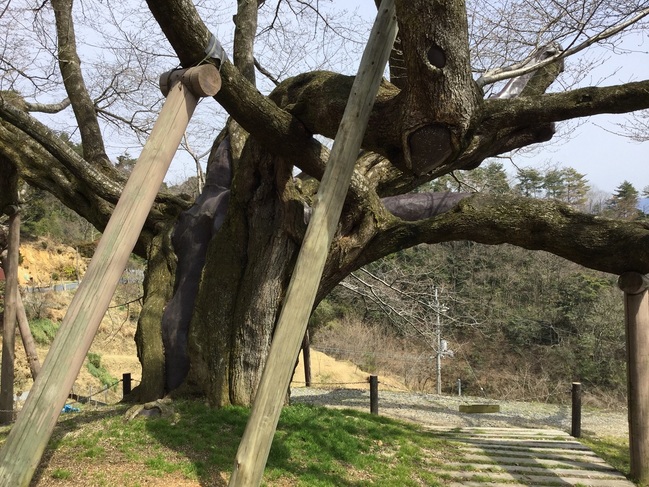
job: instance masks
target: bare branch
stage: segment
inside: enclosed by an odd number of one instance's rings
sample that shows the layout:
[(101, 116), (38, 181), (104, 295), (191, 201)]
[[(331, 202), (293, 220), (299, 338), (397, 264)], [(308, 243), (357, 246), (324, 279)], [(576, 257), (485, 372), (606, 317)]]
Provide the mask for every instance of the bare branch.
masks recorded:
[(476, 81), (478, 85), (482, 87), (502, 80), (524, 75), (582, 51), (587, 48), (595, 44), (612, 37), (636, 23), (649, 15), (649, 7), (641, 10), (632, 17), (621, 23), (607, 28), (598, 34), (590, 37), (586, 40), (567, 49), (556, 53), (549, 57), (541, 61), (534, 63), (530, 63), (532, 57), (520, 62), (507, 67), (499, 68), (489, 71), (484, 74)]
[(50, 104), (34, 103), (25, 101), (25, 105), (28, 112), (39, 112), (52, 114), (57, 113), (63, 110), (68, 107), (71, 103), (68, 97), (62, 101), (58, 103)]

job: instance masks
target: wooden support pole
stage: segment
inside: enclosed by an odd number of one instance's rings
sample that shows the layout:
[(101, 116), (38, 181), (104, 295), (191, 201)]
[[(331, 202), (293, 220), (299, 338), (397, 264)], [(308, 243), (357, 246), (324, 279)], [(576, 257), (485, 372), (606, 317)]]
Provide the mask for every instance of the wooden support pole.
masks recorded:
[(16, 310), (20, 333), (27, 358), (33, 380), (35, 380), (41, 368), (40, 361), (37, 352), (36, 346), (30, 329), (28, 320), (20, 292), (18, 292), (16, 298)]
[(581, 399), (581, 383), (577, 382), (573, 382), (571, 394), (572, 398), (572, 412), (571, 435), (575, 438), (581, 438), (581, 408), (582, 404)]
[(394, 0), (383, 0), (381, 4), (343, 115), (317, 195), (317, 200), (297, 260), (275, 331), (268, 358), (260, 382), (249, 420), (239, 447), (229, 485), (234, 486), (256, 487), (260, 484), (281, 410), (313, 305), (331, 242), (336, 229), (369, 117), (397, 30)]
[(644, 275), (637, 273), (624, 273), (618, 280), (618, 284), (624, 293), (626, 332), (627, 358), (628, 402), (630, 465), (631, 478), (643, 485), (649, 481), (649, 292), (649, 279)]
[[(17, 311), (18, 281), (19, 250), (20, 240), (20, 211), (16, 206), (14, 212), (10, 215), (8, 239), (7, 257), (4, 261), (5, 281), (5, 305), (3, 327), (2, 361), (0, 375), (0, 424), (7, 425), (13, 421), (14, 397), (15, 334)], [(17, 188), (11, 188), (12, 193), (15, 189), (17, 199)]]
[(369, 377), (370, 391), (370, 412), (374, 415), (378, 415), (378, 405), (379, 401), (378, 394), (378, 383), (379, 383), (377, 375), (372, 375)]
[[(217, 69), (210, 64), (184, 70), (183, 74), (194, 81), (190, 90), (182, 81), (171, 88), (157, 120), (107, 225), (85, 275), (72, 301), (26, 402), (0, 453), (0, 485), (23, 487), (28, 485), (39, 462), (63, 406), (81, 367), (139, 235), (173, 157), (179, 145), (198, 101), (197, 96), (214, 96), (220, 87), (220, 79)], [(190, 77), (192, 70), (206, 71), (209, 76)]]

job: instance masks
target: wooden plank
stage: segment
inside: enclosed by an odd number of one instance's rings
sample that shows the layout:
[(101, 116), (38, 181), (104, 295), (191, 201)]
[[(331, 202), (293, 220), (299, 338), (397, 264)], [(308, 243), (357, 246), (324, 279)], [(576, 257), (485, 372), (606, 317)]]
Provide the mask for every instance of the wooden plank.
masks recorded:
[(397, 30), (394, 0), (383, 0), (363, 55), (317, 196), (317, 200), (298, 257), (277, 324), (266, 365), (263, 372), (249, 419), (237, 453), (229, 486), (258, 486), (261, 480), (282, 406), (289, 387), (290, 380), (314, 301), (328, 252), (340, 215), (369, 117), (387, 61), (395, 39)]
[[(465, 481), (453, 483), (452, 485), (482, 485), (486, 487), (492, 487), (495, 482), (501, 481), (508, 486), (513, 485), (522, 485), (539, 487), (544, 486), (552, 487), (572, 485), (582, 487), (635, 487), (635, 485), (625, 479), (593, 479), (569, 477), (560, 477), (553, 475), (532, 475), (501, 473), (469, 472), (460, 472), (456, 473), (444, 472), (454, 480), (466, 479)], [(507, 483), (509, 482), (520, 482), (515, 484)]]
[(516, 438), (482, 438), (478, 439), (474, 438), (458, 438), (458, 441), (476, 446), (485, 445), (490, 445), (494, 447), (498, 446), (508, 448), (513, 446), (517, 447), (547, 449), (554, 449), (558, 448), (566, 450), (580, 450), (585, 451), (589, 450), (587, 447), (577, 442), (572, 442), (545, 440), (532, 440), (526, 439), (520, 440)]
[(597, 457), (593, 457), (593, 461), (581, 461), (571, 458), (565, 458), (561, 459), (551, 458), (545, 455), (541, 456), (527, 456), (523, 457), (517, 456), (500, 456), (496, 454), (464, 454), (462, 459), (474, 464), (476, 463), (506, 465), (529, 466), (541, 466), (545, 468), (567, 467), (571, 468), (590, 469), (598, 471), (611, 472), (617, 472), (615, 469)]
[[(60, 413), (108, 306), (172, 159), (180, 143), (197, 102), (196, 96), (179, 82), (171, 89), (158, 118), (108, 223), (84, 277), (69, 307), (58, 332), (25, 404), (0, 453), (0, 477), (3, 485), (19, 487), (28, 485), (39, 462)], [(214, 66), (207, 65), (191, 69), (209, 71), (218, 77), (218, 72)]]
[[(542, 430), (541, 436), (548, 440), (529, 441), (528, 430), (519, 442), (513, 435), (503, 439), (501, 431), (494, 431), (494, 437), (477, 439), (462, 436), (452, 437), (456, 430), (452, 430), (449, 439), (460, 448), (460, 461), (447, 463), (435, 472), (445, 479), (445, 485), (465, 486), (528, 485), (566, 485), (600, 487), (630, 487), (634, 486), (623, 475), (594, 454), (591, 450), (568, 437), (568, 441), (559, 441), (551, 440), (555, 435), (552, 431)], [(481, 432), (482, 428), (468, 428), (475, 432)], [(548, 444), (557, 446), (557, 448), (547, 448)], [(555, 433), (563, 437), (563, 431)], [(502, 444), (506, 444), (506, 449), (501, 449)], [(530, 444), (541, 444), (530, 448)]]
[(472, 452), (477, 454), (482, 453), (489, 456), (497, 456), (502, 455), (523, 458), (541, 458), (560, 460), (565, 459), (578, 461), (603, 463), (604, 461), (598, 457), (595, 453), (589, 450), (578, 451), (558, 448), (527, 448), (523, 447), (519, 448), (514, 445), (505, 448), (498, 446), (487, 445), (475, 446), (464, 445), (460, 445), (462, 452)]
[(459, 411), (465, 413), (471, 414), (486, 413), (495, 413), (500, 412), (500, 405), (494, 404), (463, 404), (459, 406)]
[[(555, 486), (559, 485), (564, 486), (597, 487), (635, 487), (633, 483), (623, 478), (592, 478), (552, 475), (552, 471), (548, 471), (546, 475), (539, 475), (512, 473), (477, 472), (463, 471), (454, 472), (452, 471), (438, 471), (438, 473), (442, 473), (449, 476), (451, 480), (482, 481), (484, 485), (491, 487), (493, 481), (500, 481), (519, 482), (529, 486)], [(460, 485), (466, 485), (463, 481)]]
[(592, 469), (588, 466), (585, 468), (565, 468), (558, 465), (544, 465), (540, 464), (532, 465), (528, 464), (520, 465), (496, 462), (490, 463), (480, 463), (471, 461), (470, 463), (462, 462), (448, 462), (443, 467), (455, 470), (464, 471), (469, 465), (472, 472), (478, 471), (511, 473), (526, 474), (531, 475), (546, 476), (550, 474), (562, 477), (580, 478), (625, 479), (624, 475), (611, 467), (607, 469)]

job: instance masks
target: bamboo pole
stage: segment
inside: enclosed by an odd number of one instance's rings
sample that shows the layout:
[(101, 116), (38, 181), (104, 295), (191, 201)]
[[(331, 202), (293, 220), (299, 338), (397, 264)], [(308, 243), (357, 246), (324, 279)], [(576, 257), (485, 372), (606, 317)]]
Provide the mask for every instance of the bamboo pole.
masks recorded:
[[(18, 207), (12, 206), (12, 213), (9, 220), (9, 225), (7, 257), (4, 261), (5, 279), (5, 305), (3, 327), (2, 361), (0, 375), (0, 424), (7, 425), (13, 421), (14, 395), (15, 334), (17, 311), (18, 281), (19, 250), (20, 240), (20, 211)], [(12, 187), (11, 191), (17, 192), (17, 187)]]
[[(39, 462), (60, 413), (111, 299), (132, 250), (138, 238), (147, 216), (197, 103), (197, 96), (214, 96), (220, 87), (220, 78), (214, 65), (205, 65), (185, 70), (189, 74), (171, 88), (158, 118), (108, 223), (84, 278), (68, 308), (66, 315), (25, 404), (0, 453), (0, 484), (15, 487), (28, 485)], [(197, 80), (190, 74), (200, 72)]]
[(627, 354), (628, 410), (629, 432), (630, 468), (631, 478), (643, 485), (649, 481), (649, 291), (649, 279), (642, 274), (629, 272), (619, 276), (618, 285), (624, 292)]
[(281, 410), (289, 385), (291, 376), (307, 325), (330, 246), (340, 215), (369, 117), (387, 60), (395, 39), (397, 30), (394, 0), (383, 0), (381, 4), (355, 79), (348, 101), (317, 195), (317, 201), (302, 244), (275, 331), (266, 365), (264, 369), (248, 423), (239, 447), (229, 485), (233, 487), (255, 487), (260, 484)]

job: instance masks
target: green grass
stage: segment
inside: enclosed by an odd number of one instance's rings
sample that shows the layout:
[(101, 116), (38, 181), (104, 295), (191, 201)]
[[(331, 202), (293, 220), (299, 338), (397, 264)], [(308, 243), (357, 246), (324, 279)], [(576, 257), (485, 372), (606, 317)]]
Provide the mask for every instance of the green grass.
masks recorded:
[(90, 374), (99, 380), (105, 387), (109, 387), (115, 385), (119, 380), (110, 375), (107, 369), (101, 365), (101, 357), (98, 353), (89, 352), (87, 356), (87, 368)]
[[(137, 419), (127, 423), (123, 421), (124, 406), (62, 416), (46, 452), (40, 476), (80, 482), (89, 475), (96, 479), (99, 471), (107, 485), (147, 485), (147, 479), (161, 478), (173, 485), (176, 479), (192, 480), (205, 485), (221, 484), (231, 471), (236, 451), (248, 417), (248, 409), (232, 407), (215, 410), (207, 407), (201, 402), (177, 401), (172, 404), (176, 413), (173, 418)], [(380, 486), (441, 486), (445, 484), (443, 475), (435, 472), (444, 462), (456, 461), (459, 455), (455, 446), (434, 433), (420, 430), (416, 426), (352, 410), (336, 410), (296, 404), (283, 410), (266, 468), (263, 485), (278, 485), (356, 487), (370, 484)]]
[(41, 319), (32, 320), (29, 325), (34, 341), (40, 345), (49, 345), (53, 340), (59, 327), (59, 323), (55, 323), (48, 319), (45, 318)]
[(610, 437), (594, 437), (588, 437), (580, 438), (580, 441), (586, 445), (613, 467), (628, 477), (630, 472), (629, 445), (628, 438)]

